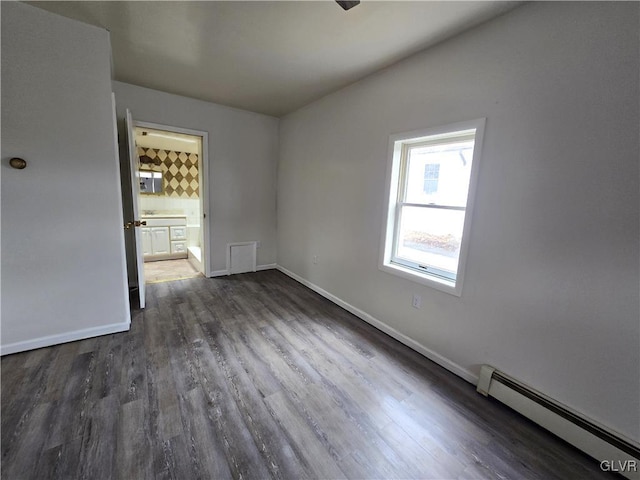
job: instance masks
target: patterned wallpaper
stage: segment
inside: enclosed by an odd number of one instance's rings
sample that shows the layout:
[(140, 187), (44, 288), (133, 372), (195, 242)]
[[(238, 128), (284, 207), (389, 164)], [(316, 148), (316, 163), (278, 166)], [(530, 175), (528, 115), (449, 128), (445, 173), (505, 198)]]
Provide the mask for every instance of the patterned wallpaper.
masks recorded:
[(139, 156), (145, 155), (154, 160), (158, 157), (162, 163), (160, 164), (163, 174), (163, 191), (165, 196), (179, 198), (199, 198), (199, 184), (198, 155), (194, 153), (189, 153), (172, 151), (149, 148), (137, 147), (137, 152)]

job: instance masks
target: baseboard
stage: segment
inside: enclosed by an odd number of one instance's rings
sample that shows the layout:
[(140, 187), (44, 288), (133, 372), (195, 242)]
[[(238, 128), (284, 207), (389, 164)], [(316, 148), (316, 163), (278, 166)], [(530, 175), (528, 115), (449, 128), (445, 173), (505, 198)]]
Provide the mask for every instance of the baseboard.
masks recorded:
[(475, 374), (407, 336), (367, 313), (357, 308), (296, 274), (277, 264), (276, 268), (283, 273), (302, 284), (363, 320), (378, 329), (446, 369), (474, 385), (477, 384), (478, 378)]
[(261, 271), (265, 270), (276, 269), (277, 268), (277, 264), (274, 263), (272, 264), (259, 265), (256, 267), (256, 271)]
[(226, 270), (219, 270), (213, 271), (211, 272), (209, 278), (223, 276), (229, 275), (229, 274), (228, 270), (224, 269)]
[[(256, 266), (256, 271), (261, 271), (273, 269), (277, 269), (278, 268), (277, 264), (273, 263), (275, 264), (270, 264), (260, 265)], [(225, 269), (226, 270), (219, 270), (211, 272), (210, 278), (211, 277), (218, 277), (223, 276), (230, 275), (229, 271)]]
[(184, 259), (188, 258), (187, 252), (182, 252), (178, 253), (172, 253), (153, 255), (148, 255), (144, 257), (144, 262), (151, 262), (168, 260), (177, 259)]
[(128, 331), (130, 327), (130, 319), (125, 322), (95, 327), (41, 337), (24, 341), (0, 346), (0, 356), (51, 346), (98, 336)]

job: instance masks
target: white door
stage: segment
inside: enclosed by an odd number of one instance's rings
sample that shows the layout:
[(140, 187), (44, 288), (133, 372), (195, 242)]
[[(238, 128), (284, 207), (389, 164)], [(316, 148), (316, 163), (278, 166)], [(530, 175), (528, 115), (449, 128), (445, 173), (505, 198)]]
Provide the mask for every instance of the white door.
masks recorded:
[(137, 278), (139, 293), (139, 300), (140, 308), (145, 308), (145, 287), (143, 255), (142, 236), (140, 225), (139, 206), (138, 204), (140, 191), (139, 174), (139, 158), (136, 151), (134, 128), (131, 113), (128, 108), (126, 111), (125, 125), (127, 132), (127, 143), (129, 155), (131, 179), (131, 183), (133, 211), (133, 219), (129, 223), (134, 230), (135, 242), (135, 250)]

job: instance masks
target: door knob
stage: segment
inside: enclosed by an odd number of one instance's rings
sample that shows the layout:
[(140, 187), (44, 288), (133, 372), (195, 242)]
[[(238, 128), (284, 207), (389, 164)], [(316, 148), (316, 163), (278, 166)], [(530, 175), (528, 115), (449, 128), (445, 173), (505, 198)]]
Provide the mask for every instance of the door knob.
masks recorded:
[(10, 162), (10, 166), (16, 169), (24, 169), (27, 165), (27, 163), (24, 159), (20, 158), (11, 158), (9, 164)]
[(128, 222), (125, 224), (124, 225), (124, 229), (130, 229), (131, 227), (135, 227), (146, 226), (147, 224), (147, 222), (145, 221), (141, 221), (137, 220), (133, 222)]

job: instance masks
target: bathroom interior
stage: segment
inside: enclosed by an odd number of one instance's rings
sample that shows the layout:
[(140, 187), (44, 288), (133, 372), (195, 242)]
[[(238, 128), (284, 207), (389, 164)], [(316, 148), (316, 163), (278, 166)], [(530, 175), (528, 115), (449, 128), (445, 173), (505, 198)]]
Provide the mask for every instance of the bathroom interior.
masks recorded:
[(135, 127), (136, 148), (139, 164), (140, 193), (138, 199), (138, 204), (141, 220), (146, 223), (141, 228), (145, 279), (145, 283), (155, 283), (204, 275), (202, 210), (202, 137), (148, 128)]

